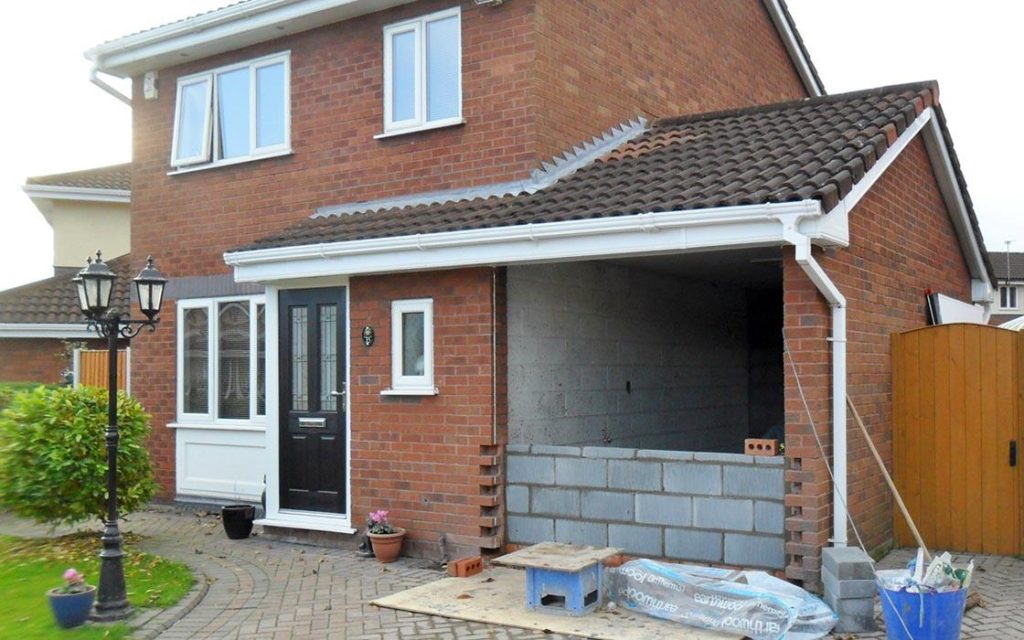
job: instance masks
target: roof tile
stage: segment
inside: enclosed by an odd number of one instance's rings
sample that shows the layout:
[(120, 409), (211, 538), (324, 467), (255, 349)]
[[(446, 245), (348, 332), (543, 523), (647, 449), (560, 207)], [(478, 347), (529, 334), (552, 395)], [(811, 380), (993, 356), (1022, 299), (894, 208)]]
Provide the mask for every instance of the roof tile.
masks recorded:
[[(0, 323), (65, 324), (84, 324), (86, 320), (79, 310), (79, 303), (71, 280), (73, 276), (66, 273), (0, 292)], [(130, 270), (130, 254), (108, 261), (108, 266), (118, 275), (114, 297), (116, 304), (114, 308), (122, 312), (130, 307), (130, 295), (131, 281), (134, 276)]]
[(120, 164), (72, 172), (31, 177), (26, 180), (26, 184), (32, 186), (50, 186), (89, 189), (104, 189), (130, 191), (131, 187), (131, 163)]

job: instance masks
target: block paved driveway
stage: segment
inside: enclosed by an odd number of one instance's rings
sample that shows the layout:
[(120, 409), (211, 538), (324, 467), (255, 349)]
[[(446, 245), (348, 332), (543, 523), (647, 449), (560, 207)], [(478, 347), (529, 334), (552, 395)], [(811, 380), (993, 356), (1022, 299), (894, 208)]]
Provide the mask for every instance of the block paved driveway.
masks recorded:
[[(404, 559), (388, 566), (357, 556), (352, 550), (272, 541), (258, 536), (241, 541), (227, 540), (216, 517), (198, 511), (161, 506), (128, 517), (121, 529), (144, 535), (143, 549), (188, 563), (197, 573), (201, 584), (177, 606), (163, 612), (138, 615), (136, 637), (181, 640), (196, 638), (250, 638), (254, 639), (335, 638), (352, 640), (477, 639), (502, 638), (562, 640), (565, 636), (394, 611), (368, 605), (377, 597), (436, 580), (444, 575), (426, 560)], [(1010, 557), (974, 556), (981, 570), (976, 575), (985, 605), (967, 612), (962, 638), (1024, 638), (1024, 561)], [(48, 530), (0, 513), (0, 533), (12, 535), (45, 535)], [(882, 567), (901, 567), (909, 558), (909, 552), (899, 550), (883, 560)], [(883, 638), (884, 633), (856, 637)]]

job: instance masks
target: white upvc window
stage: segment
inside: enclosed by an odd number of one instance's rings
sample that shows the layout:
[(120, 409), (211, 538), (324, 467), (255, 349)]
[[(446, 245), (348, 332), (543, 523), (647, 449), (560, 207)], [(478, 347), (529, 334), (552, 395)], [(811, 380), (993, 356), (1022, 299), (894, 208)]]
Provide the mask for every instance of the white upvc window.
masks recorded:
[(999, 306), (1000, 310), (1009, 311), (1016, 311), (1021, 309), (1018, 301), (1018, 286), (1014, 285), (1001, 285), (999, 288)]
[(434, 383), (433, 358), (433, 299), (393, 300), (392, 305), (392, 387), (384, 394), (433, 395), (437, 393)]
[(462, 123), (461, 52), (461, 12), (459, 6), (384, 27), (384, 135), (395, 133), (435, 128)]
[(177, 421), (219, 424), (250, 424), (264, 421), (266, 414), (266, 324), (264, 295), (219, 298), (178, 300), (177, 305)]
[(177, 169), (231, 164), (290, 152), (290, 54), (286, 52), (178, 78), (171, 160), (171, 166)]

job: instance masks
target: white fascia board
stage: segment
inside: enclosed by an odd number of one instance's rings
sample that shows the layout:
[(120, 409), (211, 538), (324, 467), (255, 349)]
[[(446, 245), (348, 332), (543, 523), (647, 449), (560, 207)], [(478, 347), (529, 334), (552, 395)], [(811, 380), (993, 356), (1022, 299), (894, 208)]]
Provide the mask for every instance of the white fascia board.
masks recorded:
[(99, 71), (120, 77), (127, 77), (232, 50), (407, 3), (414, 0), (248, 0), (98, 45), (84, 54)]
[(25, 185), (21, 188), (32, 200), (61, 200), (107, 202), (130, 204), (131, 196), (131, 190), (107, 189), (57, 186), (38, 185)]
[(778, 217), (796, 213), (806, 222), (802, 229), (813, 235), (813, 225), (822, 212), (817, 199), (798, 202), (714, 208), (710, 209), (651, 213), (608, 218), (567, 221), (472, 230), (226, 253), (225, 262), (234, 269), (236, 282), (266, 282), (337, 275), (357, 275), (452, 268), (609, 258), (786, 244)]
[(44, 338), (67, 339), (86, 339), (98, 337), (95, 332), (89, 330), (87, 324), (31, 323), (0, 323), (0, 338)]
[(817, 81), (811, 69), (809, 61), (799, 43), (791, 24), (786, 18), (778, 0), (763, 0), (763, 4), (782, 39), (785, 47), (792, 61), (805, 88), (812, 97), (818, 97), (826, 94), (824, 89)]

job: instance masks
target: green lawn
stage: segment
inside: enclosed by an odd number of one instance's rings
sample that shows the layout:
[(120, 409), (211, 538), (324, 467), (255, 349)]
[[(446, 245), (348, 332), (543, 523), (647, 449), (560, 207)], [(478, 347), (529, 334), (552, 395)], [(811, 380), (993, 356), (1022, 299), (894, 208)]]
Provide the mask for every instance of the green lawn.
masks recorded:
[[(85, 575), (87, 583), (96, 585), (99, 575), (99, 539), (96, 533), (70, 535), (52, 539), (29, 539), (0, 536), (0, 581), (3, 604), (0, 608), (0, 638), (34, 639), (69, 638), (75, 639), (110, 638), (125, 638), (131, 634), (127, 624), (103, 625), (88, 624), (71, 630), (62, 630), (54, 623), (45, 594), (48, 590), (61, 584), (63, 571), (72, 566)], [(167, 607), (179, 601), (192, 587), (194, 580), (188, 566), (135, 550), (131, 543), (138, 539), (129, 534), (126, 538), (125, 574), (129, 600), (133, 607)]]

